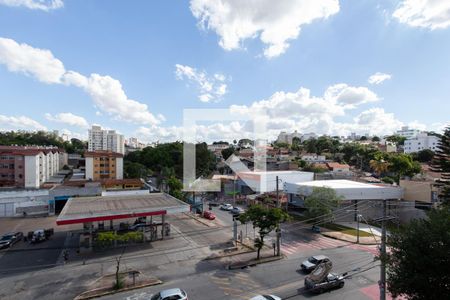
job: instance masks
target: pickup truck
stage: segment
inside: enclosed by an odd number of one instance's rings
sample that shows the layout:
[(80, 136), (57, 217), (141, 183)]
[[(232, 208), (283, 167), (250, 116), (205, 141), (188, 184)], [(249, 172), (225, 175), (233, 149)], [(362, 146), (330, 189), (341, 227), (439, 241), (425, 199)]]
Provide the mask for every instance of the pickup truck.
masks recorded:
[(312, 280), (311, 278), (307, 277), (305, 279), (305, 289), (310, 292), (317, 293), (322, 293), (336, 288), (340, 288), (344, 287), (345, 283), (345, 279), (344, 279), (346, 274), (339, 275), (335, 273), (329, 273), (325, 278), (325, 279), (318, 283)]

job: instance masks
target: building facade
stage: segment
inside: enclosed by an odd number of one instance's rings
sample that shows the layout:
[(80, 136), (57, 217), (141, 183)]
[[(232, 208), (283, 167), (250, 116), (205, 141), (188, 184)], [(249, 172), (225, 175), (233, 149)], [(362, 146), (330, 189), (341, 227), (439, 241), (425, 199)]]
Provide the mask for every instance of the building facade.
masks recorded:
[(94, 126), (90, 129), (88, 131), (89, 138), (88, 143), (88, 149), (90, 152), (99, 150), (104, 151), (109, 151), (124, 154), (125, 152), (124, 140), (124, 136), (115, 132), (115, 130), (104, 130), (99, 126)]
[(87, 152), (84, 154), (85, 158), (85, 179), (95, 181), (109, 179), (123, 179), (123, 154), (109, 151), (94, 151), (90, 152)]
[(396, 131), (396, 135), (398, 135), (404, 137), (408, 139), (416, 137), (420, 132), (420, 130), (415, 129), (411, 129), (407, 126), (403, 126), (401, 129), (401, 130)]
[(434, 151), (436, 151), (438, 147), (439, 139), (438, 137), (433, 135), (429, 135), (426, 133), (419, 133), (421, 134), (417, 134), (414, 138), (412, 138), (405, 140), (404, 145), (404, 153), (411, 153), (416, 152), (427, 149)]
[(16, 146), (0, 146), (0, 186), (16, 187), (23, 188), (38, 188), (52, 176), (58, 172), (62, 167), (66, 157), (64, 152), (55, 147)]

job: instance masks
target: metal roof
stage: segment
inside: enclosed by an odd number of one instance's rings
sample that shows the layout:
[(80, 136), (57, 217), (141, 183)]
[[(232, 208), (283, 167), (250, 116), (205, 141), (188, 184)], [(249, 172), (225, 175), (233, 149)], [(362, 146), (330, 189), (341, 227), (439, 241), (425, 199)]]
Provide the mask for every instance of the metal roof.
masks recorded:
[(152, 194), (140, 195), (104, 196), (88, 197), (84, 197), (70, 198), (67, 202), (56, 221), (57, 225), (62, 225), (100, 221), (157, 215), (173, 214), (190, 211), (190, 205), (165, 193), (150, 193)]

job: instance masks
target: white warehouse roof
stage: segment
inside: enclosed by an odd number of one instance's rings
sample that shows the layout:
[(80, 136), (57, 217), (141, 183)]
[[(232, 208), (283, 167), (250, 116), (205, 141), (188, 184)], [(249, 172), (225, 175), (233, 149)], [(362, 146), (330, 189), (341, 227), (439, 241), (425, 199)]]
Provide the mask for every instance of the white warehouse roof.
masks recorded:
[(363, 183), (349, 180), (318, 180), (316, 181), (290, 183), (288, 182), (284, 184), (284, 192), (291, 194), (296, 194), (304, 196), (309, 196), (312, 192), (314, 187), (326, 187), (334, 189), (338, 195), (343, 196), (345, 200), (373, 200), (396, 199), (402, 198), (403, 194), (403, 188), (384, 185)]
[(248, 186), (254, 191), (261, 193), (267, 192), (271, 192), (276, 190), (276, 178), (278, 175), (279, 183), (280, 190), (285, 182), (298, 182), (311, 181), (314, 177), (314, 173), (310, 172), (294, 171), (245, 171), (241, 172), (237, 172), (237, 176)]

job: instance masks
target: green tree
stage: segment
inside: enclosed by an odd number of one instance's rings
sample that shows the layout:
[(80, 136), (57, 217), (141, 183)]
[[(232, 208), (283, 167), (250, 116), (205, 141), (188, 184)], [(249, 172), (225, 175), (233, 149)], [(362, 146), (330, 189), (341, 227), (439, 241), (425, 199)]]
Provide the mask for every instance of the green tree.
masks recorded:
[(367, 141), (367, 137), (365, 136), (361, 136), (360, 139), (360, 141)]
[(226, 148), (221, 151), (222, 156), (226, 161), (233, 153), (234, 155), (235, 150), (233, 146), (228, 147), (230, 148)]
[(432, 170), (441, 174), (440, 180), (437, 180), (436, 185), (440, 189), (439, 197), (440, 201), (445, 205), (450, 206), (450, 125), (445, 130), (443, 135), (441, 135), (437, 150), (431, 164), (432, 166)]
[(183, 198), (183, 194), (182, 191), (183, 185), (181, 181), (174, 176), (168, 177), (167, 184), (169, 188), (169, 194), (176, 198), (181, 199)]
[(305, 150), (309, 153), (314, 153), (321, 154), (318, 151), (317, 144), (317, 140), (314, 138), (310, 138), (312, 139), (309, 139), (304, 142)]
[(432, 150), (428, 149), (424, 149), (417, 152), (417, 160), (420, 162), (426, 163), (431, 162), (434, 156), (434, 152)]
[(337, 208), (339, 204), (343, 199), (343, 197), (336, 194), (336, 191), (331, 188), (325, 187), (314, 187), (312, 193), (306, 197), (304, 206), (308, 209), (307, 213), (308, 217), (313, 218), (320, 216), (327, 216), (332, 214), (333, 210)]
[(372, 139), (373, 142), (379, 142), (380, 140), (381, 139), (377, 136), (373, 136)]
[(244, 213), (239, 216), (240, 222), (244, 223), (251, 222), (255, 228), (258, 228), (259, 236), (259, 242), (254, 243), (257, 248), (257, 259), (261, 258), (260, 257), (260, 251), (264, 244), (264, 239), (267, 235), (278, 227), (280, 223), (285, 221), (289, 219), (289, 215), (285, 212), (278, 208), (268, 208), (261, 205), (253, 205)]
[(125, 178), (144, 178), (152, 175), (152, 171), (150, 170), (144, 165), (140, 163), (135, 162), (125, 161), (124, 166), (124, 174)]
[(389, 163), (384, 159), (383, 155), (379, 154), (377, 155), (376, 155), (374, 159), (370, 160), (370, 166), (372, 170), (376, 172), (378, 176), (380, 176), (387, 171), (389, 167)]
[(401, 136), (397, 135), (391, 135), (386, 138), (387, 141), (395, 143), (398, 145), (404, 145), (404, 141), (406, 140), (406, 137)]
[(398, 185), (401, 177), (406, 176), (411, 177), (421, 172), (421, 166), (417, 161), (413, 161), (412, 157), (407, 154), (394, 154), (389, 160), (389, 171), (396, 173), (396, 181)]
[(388, 244), (391, 250), (385, 259), (387, 264), (388, 286), (389, 292), (395, 297), (399, 295), (405, 295), (408, 299), (421, 300), (447, 299), (450, 294), (450, 229), (450, 211), (447, 209), (433, 209), (428, 214), (426, 219), (414, 219), (408, 224), (392, 232), (388, 240)]

